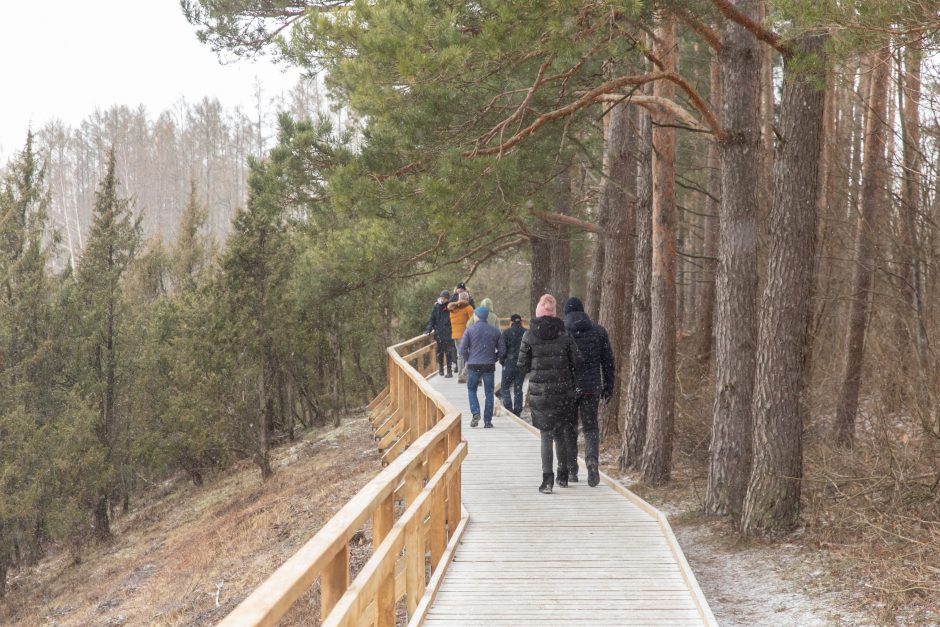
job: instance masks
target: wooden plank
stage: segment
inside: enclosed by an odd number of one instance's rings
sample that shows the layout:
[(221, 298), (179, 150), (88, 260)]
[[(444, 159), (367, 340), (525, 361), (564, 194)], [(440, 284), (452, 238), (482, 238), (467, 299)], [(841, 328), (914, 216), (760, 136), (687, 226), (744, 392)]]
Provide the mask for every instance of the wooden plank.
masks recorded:
[(380, 440), (377, 447), (381, 450), (389, 448), (401, 435), (405, 426), (403, 421), (399, 420), (397, 422), (393, 423), (391, 427)]
[(321, 620), (325, 619), (348, 588), (349, 582), (349, 544), (344, 544), (342, 548), (328, 563), (321, 574)]
[(381, 502), (391, 495), (401, 480), (416, 464), (423, 463), (424, 450), (446, 437), (460, 417), (455, 413), (451, 413), (441, 423), (416, 441), (415, 446), (392, 462), (364, 487), (310, 540), (246, 598), (240, 605), (219, 624), (227, 627), (246, 625), (273, 625), (312, 584), (320, 573), (370, 517)]
[[(421, 562), (423, 567), (423, 550), (419, 549), (412, 552), (408, 550), (409, 544), (414, 544), (414, 538), (421, 538), (423, 534), (411, 532), (420, 530), (420, 524), (429, 506), (429, 497), (435, 488), (446, 483), (453, 474), (457, 474), (461, 463), (467, 452), (466, 445), (463, 445), (449, 457), (446, 463), (428, 483), (427, 487), (402, 514), (381, 545), (376, 548), (347, 591), (339, 601), (333, 611), (323, 623), (323, 627), (337, 627), (341, 625), (354, 625), (358, 619), (356, 610), (364, 611), (368, 599), (376, 596), (380, 583), (387, 574), (387, 563), (399, 555), (402, 549), (406, 551), (404, 560), (397, 560), (403, 564), (404, 587), (407, 594), (411, 594), (413, 583), (409, 582), (413, 575), (408, 562), (409, 554), (415, 556), (421, 551)], [(402, 589), (399, 585), (399, 576), (396, 576), (396, 588), (395, 599), (400, 598)], [(418, 588), (424, 594), (424, 574), (422, 570)]]
[(387, 384), (376, 397), (368, 404), (367, 409), (372, 410), (376, 408), (379, 404), (387, 399), (389, 392), (389, 387)]
[[(506, 411), (493, 420), (495, 429), (470, 429), (464, 433), (471, 452), (461, 471), (461, 495), (471, 518), (451, 564), (423, 623), (429, 625), (480, 625), (625, 624), (712, 624), (709, 611), (700, 606), (667, 534), (657, 510), (616, 490), (613, 481), (591, 489), (583, 481), (566, 489), (556, 486), (554, 495), (546, 496), (536, 492), (541, 477), (537, 431)], [(467, 415), (466, 388), (439, 377), (429, 381), (455, 406)]]

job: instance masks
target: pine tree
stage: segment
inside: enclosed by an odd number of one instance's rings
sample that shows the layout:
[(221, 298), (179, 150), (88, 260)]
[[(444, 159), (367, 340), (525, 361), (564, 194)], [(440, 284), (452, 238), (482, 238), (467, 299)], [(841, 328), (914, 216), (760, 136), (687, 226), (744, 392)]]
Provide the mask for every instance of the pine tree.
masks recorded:
[(50, 328), (50, 283), (46, 274), (47, 250), (43, 245), (53, 240), (47, 226), (48, 192), (44, 168), (39, 164), (30, 131), (23, 150), (11, 164), (0, 185), (0, 344), (0, 431), (0, 549), (0, 597), (4, 592), (7, 569), (15, 562), (38, 557), (46, 534), (45, 509), (50, 497), (42, 478), (50, 460), (44, 448), (43, 432), (49, 407), (49, 391), (44, 379)]
[(113, 149), (109, 156), (106, 173), (100, 184), (96, 197), (93, 223), (80, 262), (77, 275), (84, 330), (84, 380), (86, 397), (97, 407), (96, 436), (108, 465), (108, 474), (93, 504), (96, 534), (100, 539), (110, 536), (109, 503), (118, 493), (119, 470), (123, 465), (127, 447), (127, 417), (118, 406), (118, 390), (121, 383), (122, 355), (125, 313), (122, 298), (123, 277), (136, 253), (140, 239), (140, 221), (132, 216), (129, 199), (120, 197)]

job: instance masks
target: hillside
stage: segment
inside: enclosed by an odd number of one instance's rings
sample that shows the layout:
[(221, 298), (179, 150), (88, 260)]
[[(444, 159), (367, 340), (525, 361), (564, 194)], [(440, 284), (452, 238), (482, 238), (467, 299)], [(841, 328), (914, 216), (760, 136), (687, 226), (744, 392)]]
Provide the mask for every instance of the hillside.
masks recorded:
[(12, 572), (9, 597), (0, 607), (0, 623), (18, 625), (203, 625), (214, 624), (317, 530), (381, 468), (365, 416), (357, 415), (344, 420), (340, 428), (307, 432), (296, 441), (272, 451), (275, 475), (263, 484), (256, 466), (246, 461), (196, 487), (181, 477), (153, 486), (151, 495), (137, 500), (141, 505), (115, 520), (113, 542), (86, 550), (79, 565), (74, 565), (65, 546), (56, 548), (34, 567)]

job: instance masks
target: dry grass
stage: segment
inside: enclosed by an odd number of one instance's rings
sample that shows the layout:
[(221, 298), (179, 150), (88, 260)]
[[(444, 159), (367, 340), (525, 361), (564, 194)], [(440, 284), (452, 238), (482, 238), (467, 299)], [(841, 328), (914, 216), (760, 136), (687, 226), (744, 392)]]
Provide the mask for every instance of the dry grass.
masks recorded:
[[(12, 573), (10, 594), (0, 609), (0, 624), (108, 625), (133, 624), (182, 625), (214, 624), (314, 533), (381, 468), (365, 416), (348, 418), (337, 430), (306, 434), (301, 440), (274, 451), (275, 477), (263, 484), (256, 468), (247, 461), (195, 488), (179, 477), (140, 499), (142, 504), (114, 522), (115, 538), (110, 544), (89, 549), (80, 565), (72, 565), (66, 551), (55, 552), (34, 567)], [(313, 590), (292, 616), (292, 622), (308, 624), (317, 611), (317, 595)], [(362, 551), (353, 550), (354, 561), (363, 561)]]
[[(759, 553), (754, 568), (775, 557), (792, 569), (794, 578), (812, 582), (811, 595), (832, 595), (836, 614), (861, 616), (860, 624), (895, 625), (940, 625), (940, 491), (937, 486), (940, 442), (924, 434), (921, 423), (905, 413), (912, 394), (909, 381), (893, 380), (880, 371), (863, 391), (865, 398), (859, 420), (856, 446), (850, 451), (832, 448), (827, 439), (834, 385), (831, 380), (818, 381), (811, 411), (813, 419), (805, 431), (802, 526), (786, 536), (770, 540), (741, 538), (727, 520), (706, 519), (701, 513), (704, 504), (713, 381), (688, 360), (681, 365), (673, 481), (665, 487), (653, 488), (637, 483), (637, 474), (618, 472), (619, 441), (611, 437), (602, 451), (602, 465), (612, 474), (667, 513), (677, 526), (695, 527), (694, 536), (711, 544), (713, 555)], [(829, 364), (819, 372), (830, 372)], [(905, 396), (896, 398), (899, 389)]]
[(806, 454), (803, 516), (807, 529), (806, 540), (833, 557), (833, 579), (853, 582), (864, 604), (883, 622), (898, 624), (940, 624), (940, 495), (937, 490), (937, 442), (919, 435), (919, 426), (896, 416), (888, 417), (871, 404), (866, 404), (855, 449), (851, 451), (833, 449), (821, 438), (809, 446)]

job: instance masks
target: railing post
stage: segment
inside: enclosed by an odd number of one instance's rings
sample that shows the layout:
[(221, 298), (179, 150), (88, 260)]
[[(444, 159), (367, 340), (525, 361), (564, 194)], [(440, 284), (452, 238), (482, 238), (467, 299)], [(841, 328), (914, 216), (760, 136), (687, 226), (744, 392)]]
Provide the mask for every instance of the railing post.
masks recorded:
[[(447, 484), (447, 496), (446, 511), (448, 534), (453, 535), (461, 518), (461, 472), (455, 472)], [(459, 444), (461, 435), (461, 424), (459, 420), (454, 423), (453, 427), (449, 429), (447, 436), (447, 451), (448, 455), (452, 453)]]
[[(431, 503), (430, 516), (430, 540), (429, 547), (432, 571), (437, 567), (446, 546), (447, 539), (445, 506), (446, 490), (446, 483), (440, 483), (434, 490), (430, 498)], [(447, 459), (447, 443), (446, 438), (442, 438), (434, 447), (429, 457), (429, 476), (434, 476)]]
[(389, 385), (390, 405), (390, 413), (393, 412), (397, 405), (398, 399), (398, 392), (396, 384), (396, 378), (397, 366), (391, 355), (387, 355), (388, 362), (387, 367), (387, 376)]
[(373, 552), (382, 543), (394, 524), (393, 516), (394, 506), (394, 493), (392, 493), (381, 502), (376, 509), (373, 515)]
[(428, 431), (428, 398), (422, 394), (419, 394), (417, 400), (417, 409), (419, 428), (420, 433), (422, 434)]
[(324, 569), (321, 573), (321, 621), (325, 620), (336, 604), (349, 587), (349, 547), (347, 542), (342, 547)]
[(415, 610), (425, 589), (425, 555), (423, 521), (423, 515), (418, 515), (413, 518), (406, 527), (405, 555), (406, 563), (406, 580), (407, 614), (410, 619), (413, 615)]
[(403, 372), (404, 396), (402, 406), (404, 425), (404, 432), (408, 431), (408, 444), (414, 443), (416, 437), (416, 432), (414, 416), (412, 409), (412, 382), (410, 376)]
[(394, 627), (396, 623), (395, 578), (395, 560), (386, 560), (380, 566), (380, 582), (376, 591), (375, 604), (375, 627)]

